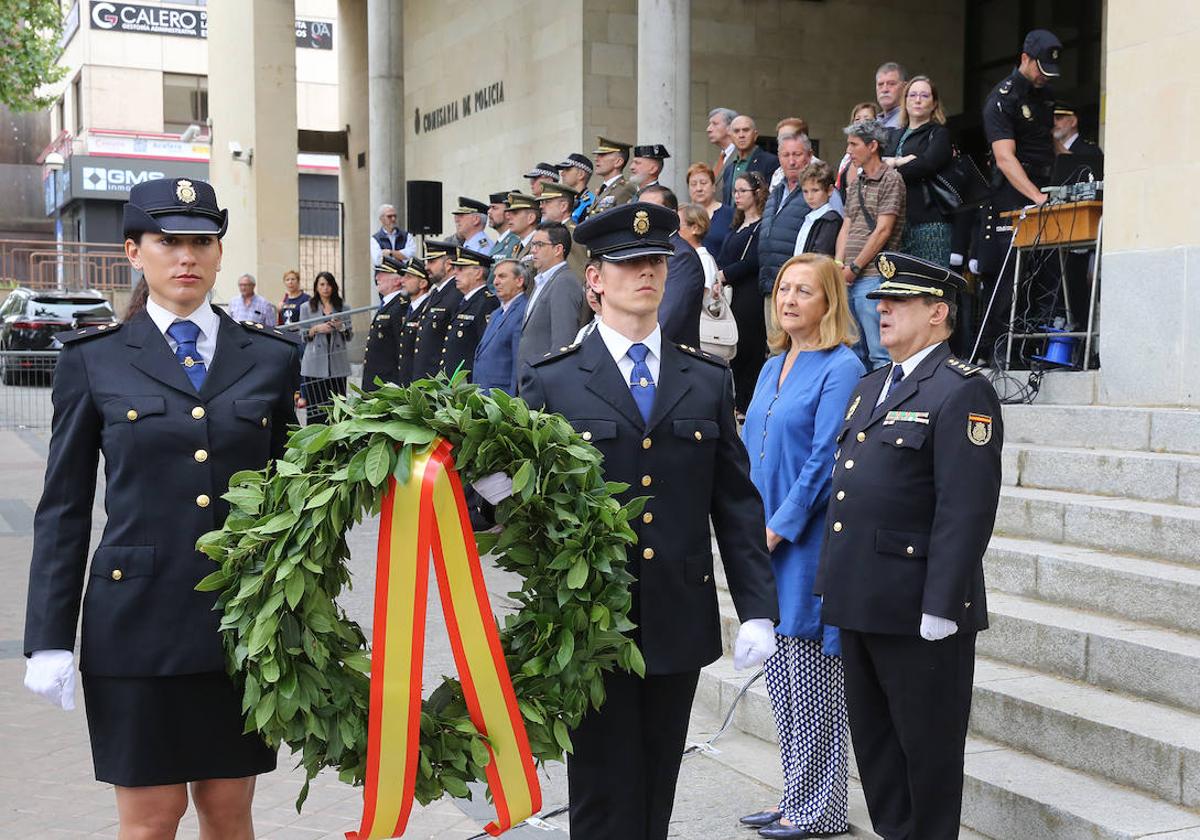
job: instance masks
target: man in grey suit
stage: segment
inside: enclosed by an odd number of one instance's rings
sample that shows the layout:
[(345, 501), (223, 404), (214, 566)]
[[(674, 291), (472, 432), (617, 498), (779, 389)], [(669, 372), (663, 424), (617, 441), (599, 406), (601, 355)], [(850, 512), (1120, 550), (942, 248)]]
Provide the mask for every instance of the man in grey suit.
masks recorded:
[(565, 264), (572, 247), (571, 235), (563, 224), (548, 222), (539, 225), (531, 240), (532, 261), (537, 272), (526, 309), (518, 353), (520, 362), (535, 362), (551, 352), (571, 344), (582, 323), (592, 315), (586, 304), (581, 278)]

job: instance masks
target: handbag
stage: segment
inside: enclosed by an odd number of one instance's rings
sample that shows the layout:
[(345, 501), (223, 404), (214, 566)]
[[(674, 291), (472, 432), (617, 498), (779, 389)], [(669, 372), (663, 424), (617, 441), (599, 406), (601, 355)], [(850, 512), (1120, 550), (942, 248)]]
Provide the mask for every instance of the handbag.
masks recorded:
[(979, 206), (989, 198), (991, 190), (988, 180), (984, 177), (971, 157), (954, 148), (954, 153), (950, 163), (930, 179), (924, 182), (928, 201), (946, 215)]
[(728, 361), (733, 359), (737, 354), (738, 329), (732, 310), (726, 295), (730, 295), (732, 290), (726, 287), (721, 295), (715, 298), (709, 297), (701, 307), (699, 329), (701, 349)]

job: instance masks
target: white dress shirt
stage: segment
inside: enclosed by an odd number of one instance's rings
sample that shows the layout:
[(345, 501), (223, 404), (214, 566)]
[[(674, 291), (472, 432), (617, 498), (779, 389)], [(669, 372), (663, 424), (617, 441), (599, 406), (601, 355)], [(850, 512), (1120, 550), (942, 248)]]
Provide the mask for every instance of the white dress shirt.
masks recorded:
[[(905, 379), (913, 374), (915, 370), (926, 357), (944, 342), (938, 342), (917, 352), (899, 364), (903, 370)], [(883, 388), (875, 406), (881, 405), (886, 399), (890, 391), (896, 363), (893, 363), (890, 369)]]
[(816, 221), (820, 218), (832, 207), (829, 201), (815, 209), (811, 209), (806, 215), (798, 232), (794, 247), (794, 255), (804, 253), (804, 247), (807, 241), (811, 228), (815, 225)]
[(381, 300), (381, 308), (386, 305), (399, 294), (401, 290), (398, 289), (391, 292), (384, 296)]
[(630, 386), (630, 379), (635, 363), (628, 355), (629, 348), (636, 343), (644, 344), (649, 352), (645, 360), (653, 380), (657, 385), (660, 373), (662, 337), (660, 327), (656, 324), (652, 332), (638, 343), (629, 339), (604, 323), (601, 317), (597, 322), (596, 329), (617, 365), (626, 384)]
[(216, 312), (207, 301), (203, 303), (186, 317), (180, 317), (148, 298), (145, 307), (147, 313), (167, 342), (173, 355), (176, 351), (178, 345), (167, 333), (167, 329), (177, 321), (190, 321), (200, 328), (200, 333), (197, 338), (197, 350), (207, 369), (211, 370), (212, 362), (215, 355), (220, 319)]
[(417, 297), (410, 300), (410, 306), (409, 310), (410, 314), (416, 311), (419, 306), (430, 296), (430, 292), (423, 293)]

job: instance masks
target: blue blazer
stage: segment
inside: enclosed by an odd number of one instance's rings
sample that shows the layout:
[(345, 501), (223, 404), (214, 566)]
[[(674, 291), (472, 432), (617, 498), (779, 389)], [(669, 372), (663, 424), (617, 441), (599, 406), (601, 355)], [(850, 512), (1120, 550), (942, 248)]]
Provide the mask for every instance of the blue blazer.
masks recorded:
[(826, 351), (801, 352), (781, 389), (777, 386), (785, 355), (775, 355), (763, 366), (747, 414), (742, 433), (750, 451), (751, 479), (763, 499), (767, 526), (784, 538), (772, 553), (781, 617), (778, 634), (822, 641), (825, 653), (834, 656), (841, 652), (836, 628), (821, 625), (821, 600), (813, 594), (830, 491), (837, 434), (843, 422), (848, 401), (863, 373), (863, 366), (853, 351), (841, 345)]
[(500, 309), (494, 311), (476, 348), (471, 374), (471, 381), (483, 388), (497, 388), (511, 395), (516, 395), (518, 349), (528, 297), (524, 292), (513, 300), (507, 311)]

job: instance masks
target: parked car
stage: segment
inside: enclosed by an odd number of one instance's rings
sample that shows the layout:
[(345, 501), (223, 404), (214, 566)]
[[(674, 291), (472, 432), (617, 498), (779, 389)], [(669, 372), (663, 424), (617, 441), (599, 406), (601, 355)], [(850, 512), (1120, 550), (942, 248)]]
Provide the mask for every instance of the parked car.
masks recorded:
[[(5, 385), (28, 384), (51, 381), (56, 357), (46, 355), (46, 351), (59, 351), (62, 346), (54, 337), (56, 333), (93, 325), (115, 323), (117, 319), (111, 304), (103, 295), (92, 290), (74, 291), (40, 290), (18, 287), (10, 292), (0, 308), (0, 374)], [(26, 355), (21, 351), (38, 351)]]

